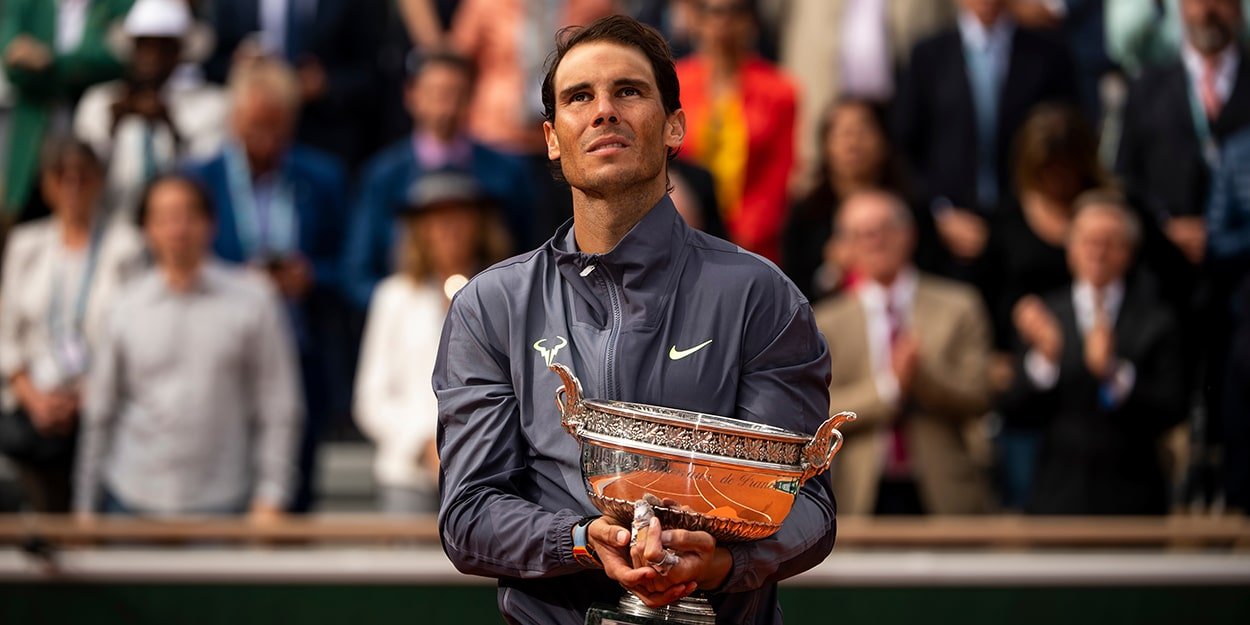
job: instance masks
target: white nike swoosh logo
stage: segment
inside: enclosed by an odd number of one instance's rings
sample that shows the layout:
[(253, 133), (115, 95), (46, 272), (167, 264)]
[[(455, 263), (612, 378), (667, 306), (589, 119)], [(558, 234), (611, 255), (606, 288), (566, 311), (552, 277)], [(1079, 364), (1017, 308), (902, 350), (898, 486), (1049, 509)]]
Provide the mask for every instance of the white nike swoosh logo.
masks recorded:
[(668, 355), (670, 359), (676, 361), (684, 358), (702, 349), (712, 343), (714, 340), (709, 340), (691, 348), (684, 350), (678, 350), (675, 345), (672, 346)]

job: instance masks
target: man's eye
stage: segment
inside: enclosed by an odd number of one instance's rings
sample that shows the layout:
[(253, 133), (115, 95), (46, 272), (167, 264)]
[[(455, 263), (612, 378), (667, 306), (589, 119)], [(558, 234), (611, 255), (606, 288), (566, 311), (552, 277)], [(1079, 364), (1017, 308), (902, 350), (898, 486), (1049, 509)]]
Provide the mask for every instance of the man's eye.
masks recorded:
[(570, 99), (571, 102), (584, 102), (589, 101), (590, 95), (586, 93), (578, 93), (573, 95)]
[(622, 96), (635, 96), (640, 95), (640, 91), (636, 88), (630, 87), (625, 87), (620, 92)]

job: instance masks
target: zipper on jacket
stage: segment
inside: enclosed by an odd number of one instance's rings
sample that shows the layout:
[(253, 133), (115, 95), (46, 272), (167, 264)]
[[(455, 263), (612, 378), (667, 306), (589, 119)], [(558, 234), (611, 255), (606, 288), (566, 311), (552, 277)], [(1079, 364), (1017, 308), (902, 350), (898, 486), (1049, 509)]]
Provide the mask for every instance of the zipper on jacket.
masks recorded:
[(622, 311), (619, 292), (613, 281), (609, 271), (605, 268), (596, 272), (608, 293), (612, 316), (612, 325), (609, 332), (608, 343), (605, 352), (605, 383), (606, 399), (612, 400), (619, 399), (619, 391), (615, 366), (617, 343), (619, 336), (622, 319)]

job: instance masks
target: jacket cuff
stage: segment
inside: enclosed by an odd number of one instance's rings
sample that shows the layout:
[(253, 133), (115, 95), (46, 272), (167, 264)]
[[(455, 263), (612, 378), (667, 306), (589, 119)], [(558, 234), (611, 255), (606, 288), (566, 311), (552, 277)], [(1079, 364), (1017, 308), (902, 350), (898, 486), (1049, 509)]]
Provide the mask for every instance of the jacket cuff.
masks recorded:
[(572, 531), (574, 526), (585, 517), (571, 510), (565, 509), (556, 513), (551, 525), (551, 533), (548, 537), (548, 544), (553, 545), (555, 550), (555, 558), (560, 568), (572, 567), (578, 569), (583, 569), (582, 565), (575, 559), (573, 551), (573, 538)]
[(752, 589), (743, 587), (745, 575), (750, 569), (750, 557), (748, 551), (751, 543), (728, 543), (722, 545), (730, 552), (732, 559), (732, 568), (719, 588), (712, 591), (718, 593), (739, 592)]

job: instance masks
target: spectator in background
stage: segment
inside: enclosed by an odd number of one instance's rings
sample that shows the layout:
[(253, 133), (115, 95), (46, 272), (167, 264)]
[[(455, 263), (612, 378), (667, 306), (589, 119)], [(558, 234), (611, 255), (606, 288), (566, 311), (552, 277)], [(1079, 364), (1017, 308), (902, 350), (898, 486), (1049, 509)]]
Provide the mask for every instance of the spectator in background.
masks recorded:
[(836, 459), (832, 478), (842, 512), (852, 514), (969, 514), (987, 511), (990, 500), (987, 485), (965, 442), (965, 426), (989, 409), (990, 389), (985, 371), (991, 331), (979, 297), (970, 287), (916, 271), (910, 260), (917, 237), (910, 209), (900, 198), (887, 192), (871, 191), (849, 195), (837, 215), (837, 234), (861, 279), (853, 292), (816, 306), (816, 324), (826, 336), (840, 337), (830, 344), (832, 375), (830, 387), (831, 407), (856, 412), (861, 420), (846, 435), (846, 444)]
[(382, 2), (345, 0), (214, 0), (210, 16), (217, 39), (216, 49), (205, 65), (205, 74), (210, 81), (226, 83), (234, 64), (241, 60), (265, 56), (284, 60), (295, 69), (302, 106), (296, 137), (302, 143), (332, 153), (354, 170), (374, 149), (372, 104), (376, 77), (377, 50), (381, 44)]
[(1013, 0), (1011, 7), (1013, 16), (1024, 27), (1050, 34), (1066, 46), (1072, 56), (1076, 72), (1076, 84), (1081, 109), (1089, 122), (1096, 123), (1102, 119), (1101, 84), (1104, 77), (1116, 69), (1107, 52), (1104, 0)]
[(477, 78), (468, 111), (468, 130), (473, 139), (517, 160), (534, 186), (534, 194), (528, 234), (520, 233), (515, 242), (519, 249), (532, 249), (541, 245), (564, 222), (572, 216), (572, 200), (568, 186), (553, 182), (541, 128), (544, 115), (540, 92), (545, 61), (555, 48), (553, 33), (563, 26), (586, 24), (598, 18), (612, 14), (615, 7), (613, 0), (463, 0), (456, 12), (449, 39), (452, 48), (473, 61)]
[(837, 213), (843, 200), (856, 192), (879, 189), (906, 197), (900, 165), (889, 140), (881, 107), (863, 99), (844, 98), (828, 107), (819, 129), (820, 163), (818, 182), (812, 191), (798, 201), (790, 211), (783, 235), (782, 266), (787, 275), (812, 302), (846, 285), (849, 279), (844, 264), (828, 246), (836, 243), (832, 236)]
[(331, 156), (292, 142), (299, 110), (299, 85), (296, 76), (282, 61), (262, 58), (240, 64), (231, 77), (230, 137), (219, 155), (190, 169), (190, 173), (205, 184), (218, 210), (213, 250), (220, 258), (233, 263), (244, 263), (266, 274), (286, 305), (299, 349), (307, 416), (300, 456), (300, 480), (292, 504), (294, 510), (303, 511), (311, 507), (316, 445), (325, 422), (332, 391), (333, 350), (340, 350), (342, 302), (338, 289), (340, 243), (343, 237), (346, 186), (344, 168)]
[[(1137, 76), (1150, 66), (1170, 64), (1179, 58), (1184, 38), (1179, 6), (1180, 0), (1105, 0), (1106, 44), (1108, 55), (1132, 76)], [(1243, 42), (1250, 38), (1250, 0), (1240, 0), (1242, 7), (1243, 25), (1241, 33)]]
[(125, 218), (134, 220), (138, 199), (148, 181), (157, 174), (167, 171), (184, 158), (207, 158), (220, 150), (228, 100), (220, 88), (206, 84), (170, 81), (180, 63), (199, 61), (211, 50), (211, 33), (206, 26), (195, 22), (185, 0), (138, 0), (126, 17), (120, 33), (118, 55), (126, 66), (124, 79), (93, 86), (80, 101), (74, 121), (74, 132), (102, 155), (109, 155), (108, 190), (110, 202)]
[(1016, 25), (1007, 10), (1007, 0), (956, 0), (959, 4), (958, 27), (939, 34), (916, 45), (896, 102), (899, 146), (908, 160), (920, 200), (933, 211), (939, 237), (952, 258), (951, 275), (976, 281), (971, 265), (982, 254), (988, 235), (988, 220), (1010, 196), (1011, 182), (1008, 170), (1008, 148), (1029, 111), (1039, 103), (1052, 100), (1075, 102), (1074, 68), (1064, 47)]
[(1042, 297), (1028, 296), (1017, 304), (1013, 317), (1023, 348), (1016, 362), (1015, 382), (1004, 399), (1004, 414), (1042, 429), (1043, 438), (1036, 478), (1025, 511), (1038, 514), (1161, 514), (1167, 512), (1169, 491), (1158, 451), (1162, 433), (1185, 418), (1186, 397), (1180, 335), (1172, 314), (1146, 280), (1128, 274), (1140, 239), (1140, 224), (1118, 194), (1095, 190), (1077, 199), (1067, 250), (1074, 283)]
[(437, 401), (429, 381), (433, 373), (434, 358), (451, 296), (476, 273), (509, 254), (508, 239), (471, 172), (440, 171), (424, 174), (411, 186), (405, 203), (400, 270), (380, 283), (369, 311), (356, 385), (355, 417), (362, 431), (377, 445), (374, 473), (381, 487), (381, 510), (390, 514), (435, 513), (438, 508), (438, 460), (435, 436), (438, 412)]
[(1224, 146), (1219, 168), (1215, 175), (1208, 205), (1206, 209), (1206, 243), (1209, 260), (1220, 271), (1231, 274), (1229, 282), (1235, 284), (1250, 270), (1250, 128), (1228, 139)]
[(124, 17), (133, 0), (5, 0), (0, 9), (0, 52), (5, 72), (15, 92), (16, 100), (8, 144), (0, 148), (7, 151), (4, 194), (0, 201), (4, 223), (11, 224), (22, 218), (40, 216), (47, 207), (33, 190), (37, 178), (38, 152), (44, 137), (68, 131), (72, 123), (73, 107), (84, 90), (93, 84), (119, 77), (123, 69), (106, 46), (105, 35), (111, 23)]
[[(799, 159), (802, 188), (808, 189), (819, 182), (824, 145), (820, 131), (828, 123), (825, 117), (830, 103), (844, 99), (870, 101), (885, 105), (892, 100), (896, 91), (895, 78), (916, 43), (954, 24), (955, 6), (948, 0), (791, 0), (783, 23), (781, 65), (803, 89), (799, 104)], [(831, 219), (825, 219), (826, 232)]]
[(787, 206), (787, 187), (794, 160), (794, 140), (797, 97), (795, 85), (775, 67), (754, 54), (749, 44), (759, 22), (753, 0), (707, 0), (700, 5), (695, 26), (696, 52), (676, 63), (689, 130), (680, 155), (707, 168), (715, 177), (720, 208), (731, 240), (748, 250), (780, 263), (780, 239)]
[(143, 198), (138, 215), (158, 266), (127, 286), (104, 324), (101, 346), (87, 383), (84, 420), (75, 478), (74, 512), (85, 515), (96, 513), (146, 515), (250, 514), (255, 518), (272, 518), (281, 512), (291, 495), (294, 479), (294, 449), (299, 436), (301, 410), (294, 347), (279, 297), (269, 285), (250, 272), (216, 263), (211, 254), (214, 220), (210, 197), (197, 183), (178, 174), (156, 178)]
[(107, 207), (102, 205), (103, 167), (88, 145), (67, 137), (53, 137), (44, 144), (41, 157), (41, 187), (53, 215), (15, 227), (5, 248), (0, 306), (0, 372), (4, 377), (0, 423), (0, 448), (17, 465), (28, 502), (36, 512), (68, 512), (70, 504), (70, 475), (80, 414), (81, 382), (91, 363), (101, 335), (104, 316), (124, 280), (138, 271), (143, 256), (142, 240), (130, 224), (104, 218)]
[(412, 134), (376, 155), (364, 169), (344, 252), (344, 285), (353, 303), (362, 310), (368, 307), (374, 288), (380, 280), (394, 271), (396, 242), (401, 238), (397, 218), (406, 205), (408, 192), (414, 182), (427, 172), (448, 168), (471, 171), (483, 192), (505, 208), (509, 228), (517, 240), (528, 240), (533, 199), (532, 183), (526, 169), (516, 161), (470, 138), (465, 129), (465, 118), (473, 83), (473, 68), (465, 58), (449, 53), (434, 53), (422, 56), (415, 54), (410, 58), (410, 74), (404, 94), (405, 105), (414, 121)]

